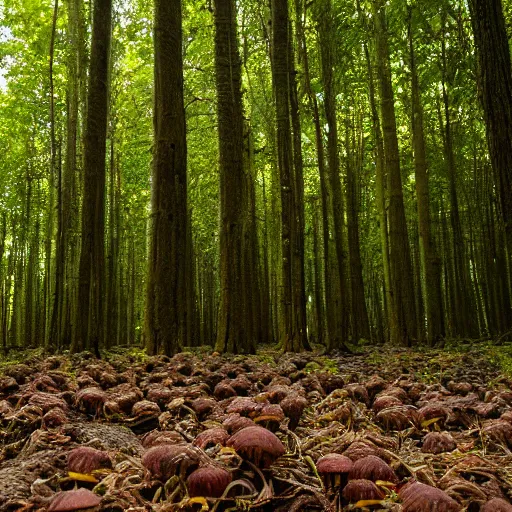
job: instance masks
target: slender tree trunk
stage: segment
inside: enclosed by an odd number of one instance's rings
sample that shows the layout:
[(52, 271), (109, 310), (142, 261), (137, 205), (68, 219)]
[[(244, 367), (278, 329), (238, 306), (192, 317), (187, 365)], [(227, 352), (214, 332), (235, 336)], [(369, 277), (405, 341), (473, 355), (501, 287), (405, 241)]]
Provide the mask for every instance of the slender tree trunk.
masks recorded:
[[(337, 278), (338, 266), (329, 264), (329, 224), (332, 220), (332, 206), (326, 169), (323, 138), (319, 108), (317, 98), (312, 89), (309, 68), (309, 61), (307, 43), (302, 23), (297, 22), (297, 31), (304, 71), (304, 85), (312, 112), (315, 135), (316, 151), (321, 193), (322, 231), (323, 266), (319, 265), (320, 253), (320, 237), (318, 233), (318, 220), (315, 216), (314, 226), (317, 230), (314, 240), (315, 266), (316, 286), (317, 294), (322, 290), (321, 294), (316, 298), (322, 301), (318, 303), (318, 309), (324, 305), (324, 291), (321, 285), (320, 266), (323, 270), (323, 280), (325, 284), (325, 322), (320, 323), (321, 331), (319, 343), (325, 343), (328, 347), (338, 346), (341, 339), (341, 317), (338, 313), (339, 309), (332, 299), (332, 280)], [(296, 0), (296, 18), (300, 20), (306, 17), (306, 5), (302, 9), (301, 0)], [(331, 338), (338, 341), (329, 342)], [(326, 331), (323, 331), (325, 325)]]
[(415, 306), (412, 282), (413, 276), (403, 197), (394, 104), (394, 95), (392, 85), (385, 9), (382, 0), (375, 0), (374, 5), (378, 70), (379, 79), (385, 164), (387, 175), (387, 190), (389, 201), (389, 226), (390, 282), (393, 313), (393, 317), (397, 322), (390, 322), (392, 329), (390, 337), (393, 344), (410, 345), (417, 330)]
[(152, 174), (152, 219), (148, 271), (145, 322), (145, 342), (150, 353), (163, 352), (170, 356), (179, 351), (184, 342), (182, 329), (186, 313), (186, 265), (187, 187), (187, 159), (185, 113), (183, 99), (182, 20), (181, 1), (155, 0), (155, 26), (154, 30), (155, 58), (155, 82), (153, 119), (155, 144)]
[(387, 318), (387, 322), (383, 322), (383, 329), (384, 341), (390, 340), (390, 332), (396, 331), (397, 320), (395, 317), (395, 311), (392, 307), (391, 284), (389, 254), (388, 219), (387, 211), (385, 202), (386, 190), (386, 173), (384, 163), (384, 147), (382, 137), (380, 120), (378, 112), (372, 65), (369, 49), (365, 42), (364, 47), (368, 73), (369, 94), (370, 104), (372, 115), (372, 126), (375, 140), (376, 182), (376, 200), (379, 223), (379, 230), (382, 260), (383, 284), (383, 308), (385, 313), (384, 317)]
[(63, 228), (62, 223), (63, 219), (62, 212), (62, 179), (60, 168), (58, 175), (56, 168), (56, 157), (57, 146), (55, 132), (55, 109), (54, 86), (53, 72), (55, 37), (58, 12), (58, 0), (55, 0), (52, 25), (49, 56), (50, 107), (51, 168), (50, 171), (51, 181), (50, 186), (53, 187), (53, 178), (57, 175), (57, 225), (55, 271), (55, 280), (53, 301), (48, 340), (48, 347), (54, 349), (59, 347), (59, 328), (61, 316), (61, 312), (63, 289), (64, 265), (65, 261), (64, 256), (64, 247), (62, 237)]
[(95, 354), (99, 357), (99, 350), (103, 343), (104, 333), (105, 295), (104, 284), (105, 269), (104, 240), (105, 208), (105, 168), (109, 79), (108, 75), (111, 34), (112, 0), (95, 0), (94, 7), (86, 126), (84, 144), (84, 187), (82, 207), (81, 249), (80, 258), (78, 302), (76, 326), (76, 337), (72, 348), (76, 351), (86, 347), (94, 350)]
[(446, 43), (443, 36), (442, 43), (442, 97), (444, 112), (444, 119), (440, 115), (440, 124), (443, 138), (445, 159), (449, 178), (450, 218), (453, 237), (453, 241), (454, 301), (453, 319), (454, 335), (475, 337), (479, 334), (476, 322), (476, 310), (475, 310), (467, 257), (460, 215), (457, 188), (457, 169), (453, 144), (452, 124), (451, 120), (450, 103), (446, 81), (448, 64), (446, 60)]
[(300, 286), (294, 271), (297, 256), (294, 251), (300, 250), (300, 226), (297, 201), (299, 197), (293, 159), (292, 135), (290, 123), (291, 116), (290, 103), (291, 73), (294, 73), (293, 64), (290, 60), (290, 28), (287, 0), (272, 0), (272, 72), (275, 96), (277, 137), (278, 169), (280, 174), (281, 226), (282, 302), (281, 330), (283, 335), (282, 344), (283, 351), (299, 351), (307, 348), (307, 334), (302, 323), (305, 316), (305, 296), (304, 289), (295, 289)]
[(251, 328), (252, 313), (251, 309), (253, 296), (248, 266), (250, 255), (249, 233), (247, 229), (249, 222), (248, 204), (249, 200), (247, 179), (244, 174), (243, 117), (241, 86), (241, 67), (236, 26), (236, 9), (234, 0), (215, 0), (215, 60), (219, 133), (221, 224), (220, 229), (220, 285), (221, 289), (216, 348), (218, 352), (245, 353), (254, 353), (256, 345)]
[(357, 343), (361, 338), (369, 341), (371, 337), (369, 319), (366, 305), (360, 247), (359, 228), (359, 187), (357, 182), (356, 169), (360, 169), (363, 163), (362, 158), (363, 142), (359, 141), (358, 148), (355, 143), (351, 143), (353, 130), (355, 138), (356, 131), (362, 134), (362, 128), (360, 124), (351, 131), (348, 117), (347, 121), (345, 141), (347, 155), (346, 162), (347, 225), (348, 231), (349, 259), (351, 296), (352, 338)]
[(411, 21), (413, 12), (410, 12), (408, 29), (409, 43), (409, 52), (411, 71), (412, 109), (412, 125), (416, 188), (421, 266), (424, 276), (422, 282), (424, 291), (427, 327), (427, 342), (432, 346), (445, 336), (442, 309), (442, 298), (440, 272), (440, 262), (436, 250), (431, 230), (431, 223), (428, 176), (424, 131), (423, 126), (423, 110), (421, 102), (418, 75), (415, 56)]
[(347, 276), (347, 258), (345, 245), (345, 208), (343, 202), (343, 195), (340, 177), (340, 162), (338, 150), (338, 130), (336, 116), (336, 86), (334, 78), (334, 37), (336, 28), (333, 23), (332, 5), (330, 0), (323, 0), (322, 8), (318, 14), (319, 37), (321, 60), (321, 77), (324, 90), (324, 110), (328, 129), (327, 136), (327, 171), (332, 200), (334, 236), (336, 258), (338, 270), (339, 287), (339, 295), (338, 300), (339, 308), (336, 313), (340, 320), (339, 337), (330, 336), (328, 351), (345, 348), (344, 343), (348, 340), (350, 323), (350, 295)]

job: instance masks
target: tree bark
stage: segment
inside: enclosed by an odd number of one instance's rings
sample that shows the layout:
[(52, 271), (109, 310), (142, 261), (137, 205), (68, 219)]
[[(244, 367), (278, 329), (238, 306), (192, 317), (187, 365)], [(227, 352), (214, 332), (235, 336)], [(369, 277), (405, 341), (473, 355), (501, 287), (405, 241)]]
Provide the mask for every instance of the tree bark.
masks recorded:
[[(510, 279), (512, 254), (512, 76), (509, 44), (501, 0), (468, 0), (478, 60), (480, 99), (483, 106), (489, 151), (499, 200), (501, 217), (504, 222), (508, 262), (502, 267), (506, 272), (505, 286), (509, 289), (504, 292), (507, 298), (512, 294)], [(505, 301), (506, 315), (510, 330), (512, 314), (509, 301)]]
[(415, 56), (412, 29), (412, 12), (410, 12), (408, 30), (411, 73), (412, 108), (412, 127), (415, 173), (415, 184), (416, 188), (421, 266), (424, 276), (423, 280), (427, 327), (427, 341), (429, 345), (433, 345), (445, 336), (442, 307), (442, 297), (440, 271), (440, 264), (431, 230), (431, 221), (427, 163), (424, 131), (423, 126), (423, 108), (421, 103), (419, 82)]
[(152, 222), (151, 226), (145, 320), (145, 341), (149, 352), (155, 354), (161, 352), (171, 355), (179, 351), (183, 344), (183, 329), (186, 319), (186, 243), (187, 207), (187, 159), (185, 113), (183, 99), (182, 20), (181, 0), (155, 0), (155, 17), (154, 40), (155, 47), (154, 135), (154, 154), (152, 174)]
[(245, 353), (254, 353), (256, 346), (251, 327), (252, 309), (251, 277), (247, 266), (250, 256), (249, 233), (247, 229), (249, 221), (248, 203), (249, 199), (247, 177), (244, 172), (244, 126), (241, 87), (241, 67), (236, 26), (236, 8), (234, 0), (215, 0), (215, 60), (219, 138), (220, 176), (220, 291), (221, 289), (216, 348), (218, 352)]
[(302, 318), (305, 318), (305, 297), (304, 288), (297, 290), (301, 285), (294, 272), (294, 259), (298, 256), (292, 252), (299, 250), (300, 228), (297, 199), (298, 195), (293, 158), (290, 104), (291, 73), (294, 73), (293, 64), (290, 60), (290, 40), (291, 36), (287, 0), (272, 0), (272, 70), (276, 110), (278, 167), (280, 176), (281, 217), (281, 256), (282, 278), (282, 315), (281, 319), (282, 347), (283, 351), (299, 351), (307, 348), (307, 333), (303, 327)]
[(414, 297), (412, 284), (413, 276), (403, 197), (395, 113), (394, 106), (394, 95), (392, 85), (385, 8), (382, 0), (374, 0), (374, 16), (376, 28), (376, 39), (378, 70), (385, 163), (387, 175), (387, 192), (389, 200), (389, 221), (390, 281), (393, 316), (396, 322), (390, 322), (391, 329), (390, 338), (393, 344), (410, 345), (416, 333), (416, 317)]
[(80, 350), (87, 347), (94, 350), (95, 354), (99, 357), (99, 349), (103, 342), (105, 302), (104, 291), (105, 259), (104, 248), (105, 200), (105, 168), (109, 78), (108, 74), (111, 34), (112, 0), (95, 0), (94, 6), (93, 22), (86, 125), (84, 143), (84, 182), (82, 210), (81, 248), (80, 259), (76, 338), (72, 350)]

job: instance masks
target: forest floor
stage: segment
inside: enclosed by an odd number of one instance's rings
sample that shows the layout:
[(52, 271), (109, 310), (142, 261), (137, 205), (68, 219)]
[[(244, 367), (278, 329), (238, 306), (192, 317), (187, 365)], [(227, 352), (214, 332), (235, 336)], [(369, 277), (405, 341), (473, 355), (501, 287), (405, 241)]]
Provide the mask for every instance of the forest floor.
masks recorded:
[[(268, 348), (253, 356), (220, 356), (204, 350), (184, 353), (172, 357), (150, 357), (134, 349), (111, 351), (101, 361), (86, 353), (45, 357), (36, 352), (18, 354), (19, 361), (0, 362), (0, 510), (218, 511), (252, 510), (289, 512), (302, 511), (388, 510), (405, 512), (480, 511), (512, 511), (512, 344), (496, 347), (489, 343), (459, 343), (456, 347), (439, 350), (412, 350), (375, 347), (362, 348), (359, 354), (324, 356), (318, 352), (282, 355)], [(347, 455), (351, 468), (330, 473), (318, 459), (332, 453)], [(256, 425), (275, 433), (285, 449), (275, 457), (266, 451), (277, 440), (260, 440)], [(216, 469), (197, 483), (198, 465)], [(251, 435), (246, 448), (240, 440), (246, 427)]]

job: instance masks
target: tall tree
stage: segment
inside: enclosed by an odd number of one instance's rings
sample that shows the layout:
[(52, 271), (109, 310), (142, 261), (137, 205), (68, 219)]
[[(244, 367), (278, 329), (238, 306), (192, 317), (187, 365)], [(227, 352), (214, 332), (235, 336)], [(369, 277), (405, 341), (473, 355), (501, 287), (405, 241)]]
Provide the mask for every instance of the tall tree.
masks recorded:
[(416, 334), (416, 318), (414, 296), (411, 284), (413, 276), (403, 196), (394, 101), (394, 94), (392, 83), (385, 5), (382, 0), (375, 0), (373, 5), (375, 25), (378, 77), (380, 88), (380, 94), (384, 157), (387, 176), (387, 196), (389, 201), (388, 214), (390, 268), (391, 305), (394, 321), (390, 322), (390, 339), (393, 343), (409, 345)]
[[(512, 76), (509, 44), (501, 0), (469, 0), (469, 5), (478, 59), (480, 96), (483, 107), (487, 132), (487, 138), (491, 162), (495, 177), (502, 217), (504, 222), (508, 253), (508, 284), (509, 290), (511, 285), (510, 279), (512, 252)], [(510, 303), (508, 314), (510, 319)]]
[(323, 103), (327, 128), (327, 171), (332, 201), (335, 252), (338, 270), (338, 309), (336, 313), (339, 319), (339, 329), (329, 337), (329, 350), (344, 348), (344, 344), (348, 339), (350, 320), (350, 296), (347, 275), (347, 251), (345, 245), (345, 209), (340, 174), (340, 161), (338, 147), (337, 107), (336, 102), (337, 90), (334, 71), (335, 61), (335, 37), (336, 31), (331, 0), (323, 0), (319, 4), (320, 8), (317, 14), (318, 21), (321, 64), (321, 78), (324, 91), (324, 99)]
[(424, 275), (424, 289), (427, 326), (427, 341), (432, 345), (441, 339), (444, 335), (444, 325), (442, 309), (442, 297), (440, 273), (440, 263), (434, 243), (431, 226), (429, 187), (423, 117), (423, 107), (421, 102), (419, 80), (416, 61), (412, 27), (413, 8), (410, 7), (408, 23), (409, 54), (411, 74), (412, 118), (412, 131), (415, 171), (415, 179), (417, 202), (421, 264)]
[(278, 168), (280, 180), (281, 214), (281, 232), (282, 302), (282, 316), (281, 320), (282, 344), (283, 351), (299, 351), (308, 347), (307, 333), (301, 320), (306, 318), (305, 309), (305, 290), (295, 288), (301, 286), (300, 280), (296, 279), (296, 265), (301, 256), (293, 253), (302, 250), (298, 239), (301, 235), (297, 201), (298, 196), (293, 157), (290, 98), (292, 82), (291, 75), (294, 71), (291, 60), (290, 43), (291, 33), (287, 0), (272, 0), (272, 70), (276, 110)]
[(155, 56), (154, 79), (154, 152), (152, 172), (152, 194), (150, 240), (145, 318), (145, 340), (148, 351), (153, 354), (161, 352), (171, 355), (181, 350), (186, 322), (186, 285), (185, 281), (187, 222), (187, 155), (185, 114), (183, 94), (182, 19), (181, 1), (155, 0), (154, 25), (154, 48)]
[(253, 336), (251, 308), (253, 297), (251, 290), (252, 280), (248, 266), (250, 259), (250, 234), (247, 228), (249, 224), (249, 195), (248, 180), (252, 178), (244, 168), (244, 125), (241, 86), (241, 63), (239, 55), (236, 25), (236, 9), (234, 0), (215, 0), (215, 61), (217, 96), (220, 172), (220, 301), (216, 348), (218, 352), (247, 353), (255, 353), (256, 341)]
[(78, 300), (75, 340), (73, 346), (74, 351), (85, 347), (94, 349), (95, 353), (99, 356), (99, 348), (103, 340), (104, 312), (105, 314), (104, 291), (105, 257), (104, 250), (106, 151), (107, 120), (108, 116), (109, 62), (112, 22), (112, 0), (96, 0), (94, 4), (92, 38), (87, 99), (87, 112), (84, 143), (84, 162), (81, 241)]

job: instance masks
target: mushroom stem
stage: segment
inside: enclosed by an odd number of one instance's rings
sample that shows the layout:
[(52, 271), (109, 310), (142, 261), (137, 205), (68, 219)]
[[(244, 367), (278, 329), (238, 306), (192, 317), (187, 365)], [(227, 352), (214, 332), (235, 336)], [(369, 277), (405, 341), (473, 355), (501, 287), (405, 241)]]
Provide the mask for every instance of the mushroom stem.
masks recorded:
[(273, 494), (261, 470), (255, 465), (251, 462), (247, 460), (246, 462), (260, 477), (263, 483), (263, 487), (256, 501), (257, 503), (261, 500), (266, 500), (271, 498)]

